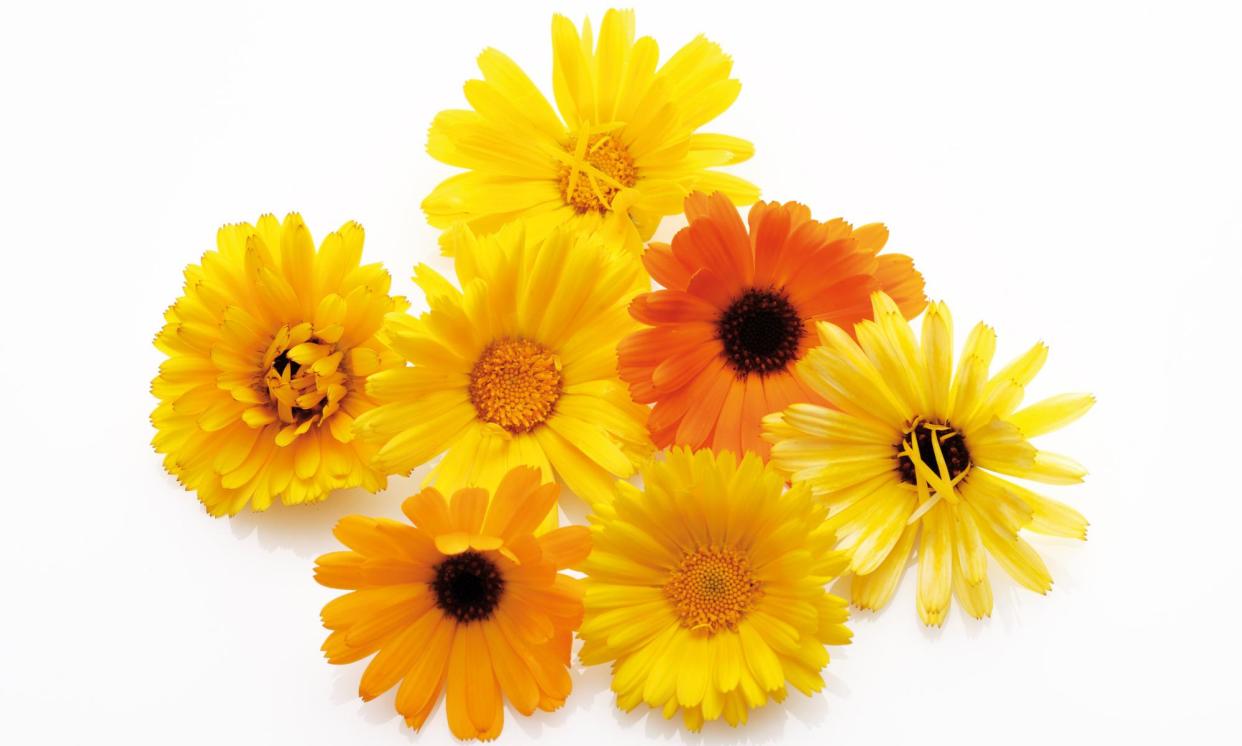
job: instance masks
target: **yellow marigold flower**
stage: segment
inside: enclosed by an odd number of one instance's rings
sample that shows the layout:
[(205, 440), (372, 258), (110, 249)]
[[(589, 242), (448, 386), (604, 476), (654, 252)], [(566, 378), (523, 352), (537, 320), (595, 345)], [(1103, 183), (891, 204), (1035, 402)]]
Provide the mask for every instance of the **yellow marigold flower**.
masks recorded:
[(282, 223), (266, 214), (256, 224), (227, 225), (218, 231), (217, 248), (186, 269), (184, 294), (165, 313), (166, 323), (154, 343), (167, 356), (151, 389), (160, 402), (150, 418), (157, 431), (152, 445), (165, 455), (165, 468), (196, 494), (212, 515), (235, 515), (249, 503), (254, 510), (266, 510), (277, 496), (287, 505), (321, 500), (334, 489), (359, 486), (375, 492), (386, 485), (385, 473), (368, 465), (375, 448), (353, 440), (352, 421), (373, 405), (364, 392), (365, 376), (403, 364), (379, 334), (385, 313), (408, 307), (403, 298), (389, 296), (390, 277), (380, 264), (359, 265), (364, 237), (362, 226), (351, 222), (325, 238), (318, 252), (300, 215), (290, 213)]
[(605, 14), (596, 45), (588, 19), (579, 33), (568, 18), (554, 15), (552, 26), (554, 107), (510, 57), (490, 48), (477, 58), (484, 79), (467, 81), (464, 92), (472, 109), (441, 111), (430, 128), (427, 150), (435, 159), (467, 170), (442, 182), (422, 203), (431, 225), (443, 228), (464, 221), (477, 234), (491, 233), (514, 218), (527, 217), (531, 239), (540, 239), (555, 226), (568, 223), (578, 230), (603, 230), (608, 241), (623, 242), (637, 252), (656, 229), (663, 216), (680, 213), (682, 198), (693, 189), (724, 192), (739, 205), (758, 199), (756, 186), (714, 168), (744, 161), (754, 153), (750, 142), (726, 135), (699, 133), (698, 129), (725, 111), (738, 95), (741, 83), (729, 77), (732, 63), (719, 46), (699, 36), (657, 68), (659, 49), (651, 37), (635, 38), (634, 12), (611, 10)]
[(593, 551), (584, 564), (586, 594), (580, 658), (587, 666), (613, 661), (613, 686), (619, 708), (628, 711), (644, 702), (668, 718), (681, 709), (687, 727), (697, 731), (705, 721), (723, 717), (731, 726), (746, 722), (749, 710), (786, 697), (786, 681), (808, 696), (824, 687), (820, 672), (830, 659), (824, 645), (849, 643), (847, 602), (827, 593), (823, 587), (848, 566), (846, 554), (832, 550), (834, 535), (824, 523), (825, 509), (802, 484), (785, 492), (783, 476), (751, 452), (738, 463), (732, 453), (678, 448), (669, 452), (665, 461), (648, 463), (642, 470), (644, 490), (621, 481), (615, 501), (596, 506)]
[(941, 625), (954, 595), (974, 618), (989, 616), (994, 602), (986, 570), (988, 553), (1020, 584), (1042, 594), (1053, 584), (1043, 560), (1018, 533), (1024, 529), (1044, 534), (1085, 539), (1087, 522), (1076, 510), (1013, 483), (998, 474), (1051, 484), (1080, 483), (1086, 470), (1067, 457), (1035, 449), (1028, 439), (1065, 426), (1084, 414), (1095, 401), (1089, 394), (1062, 394), (1019, 409), (1026, 388), (1045, 362), (1047, 349), (1042, 342), (989, 378), (996, 336), (991, 328), (979, 323), (971, 332), (954, 373), (951, 316), (943, 302), (928, 305), (919, 341), (894, 302), (882, 292), (872, 295), (873, 319), (854, 324), (854, 336), (826, 321), (817, 324), (820, 345), (801, 363), (804, 380), (834, 408), (798, 403), (765, 418), (765, 437), (772, 442), (772, 461), (797, 483), (806, 484), (831, 508), (827, 523), (843, 538), (840, 547), (852, 552), (852, 601), (863, 609), (879, 609), (889, 601), (916, 545), (918, 554), (917, 610), (926, 625)]
[(581, 624), (583, 608), (578, 581), (557, 571), (582, 561), (590, 550), (590, 534), (584, 526), (568, 526), (537, 536), (532, 532), (557, 501), (558, 486), (541, 483), (537, 470), (521, 466), (505, 474), (490, 503), (486, 491), (470, 487), (455, 492), (449, 502), (432, 487), (406, 500), (401, 509), (415, 526), (384, 518), (349, 516), (337, 523), (334, 535), (351, 550), (325, 554), (317, 559), (316, 580), (324, 586), (352, 591), (328, 603), (322, 610), (323, 625), (332, 631), (322, 647), (330, 664), (351, 663), (375, 654), (362, 675), (358, 694), (367, 701), (399, 684), (394, 706), (412, 728), (419, 729), (444, 692), (449, 726), (457, 738), (491, 740), (502, 732), (504, 699), (521, 715), (560, 708), (573, 686), (568, 671), (573, 630)]
[(611, 494), (614, 478), (628, 476), (652, 448), (646, 433), (646, 408), (633, 403), (616, 373), (616, 345), (635, 325), (625, 309), (642, 268), (632, 258), (570, 228), (557, 229), (544, 242), (528, 243), (520, 222), (481, 239), (462, 226), (450, 233), (460, 290), (424, 264), (415, 269), (415, 280), (425, 292), (431, 310), (416, 319), (408, 314), (390, 314), (386, 331), (394, 348), (414, 366), (381, 372), (368, 379), (367, 391), (380, 405), (357, 420), (362, 437), (381, 445), (374, 462), (382, 470), (407, 471), (443, 452), (445, 456), (429, 478), (448, 490), (467, 485), (493, 487), (505, 470), (519, 464), (536, 466), (549, 481), (555, 472), (577, 494), (591, 501)]

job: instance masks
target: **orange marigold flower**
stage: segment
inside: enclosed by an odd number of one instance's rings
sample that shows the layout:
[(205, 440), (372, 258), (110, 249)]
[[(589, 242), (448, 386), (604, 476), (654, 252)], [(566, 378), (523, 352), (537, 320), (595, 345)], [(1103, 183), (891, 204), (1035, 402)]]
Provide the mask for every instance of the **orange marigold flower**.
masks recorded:
[(358, 694), (369, 701), (396, 686), (395, 707), (411, 728), (420, 729), (443, 696), (450, 731), (459, 739), (493, 740), (503, 728), (505, 700), (520, 715), (560, 708), (573, 687), (568, 670), (573, 631), (581, 625), (584, 611), (579, 581), (559, 571), (585, 561), (592, 545), (587, 527), (568, 526), (541, 533), (536, 529), (555, 507), (559, 488), (555, 483), (542, 483), (538, 469), (519, 465), (504, 475), (490, 500), (487, 491), (473, 487), (460, 489), (448, 499), (431, 487), (406, 500), (401, 508), (412, 523), (353, 515), (340, 520), (333, 533), (350, 551), (332, 552), (318, 557), (315, 578), (323, 586), (350, 591), (323, 607), (322, 622), (331, 632), (322, 648), (330, 664), (348, 664), (374, 655), (361, 677)]
[(768, 455), (770, 446), (760, 436), (762, 417), (796, 402), (825, 402), (802, 381), (794, 365), (813, 344), (815, 321), (827, 321), (848, 328), (871, 315), (870, 294), (878, 289), (888, 293), (908, 319), (917, 315), (926, 303), (923, 280), (908, 255), (879, 254), (889, 236), (881, 223), (853, 227), (840, 218), (825, 222), (812, 221), (808, 207), (797, 203), (758, 202), (749, 210), (749, 230), (725, 195), (693, 193), (684, 202), (688, 226), (676, 234), (671, 245), (652, 243), (642, 258), (652, 277), (666, 289), (639, 295), (630, 306), (632, 316), (651, 327), (629, 335), (619, 346), (619, 371), (637, 402), (655, 403), (648, 423), (656, 446), (662, 448), (675, 444)]

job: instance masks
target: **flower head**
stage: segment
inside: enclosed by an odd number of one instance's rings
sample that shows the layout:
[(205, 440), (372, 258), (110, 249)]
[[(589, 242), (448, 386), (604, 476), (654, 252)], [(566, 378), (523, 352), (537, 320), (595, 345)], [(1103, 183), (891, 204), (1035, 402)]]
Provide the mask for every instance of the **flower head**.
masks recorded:
[(723, 718), (732, 725), (746, 722), (749, 710), (785, 698), (787, 682), (807, 696), (823, 687), (820, 671), (829, 662), (825, 644), (847, 644), (852, 633), (843, 625), (849, 615), (845, 601), (827, 593), (823, 586), (847, 567), (846, 555), (832, 550), (833, 536), (823, 522), (825, 510), (802, 485), (785, 492), (783, 476), (752, 453), (738, 462), (732, 454), (676, 448), (663, 460), (643, 467), (643, 491), (623, 481), (613, 502), (596, 506), (593, 552), (584, 564), (586, 613), (580, 634), (584, 642), (579, 656), (586, 665), (613, 662), (613, 686), (619, 708), (629, 711), (641, 703), (661, 710), (666, 718), (681, 710), (687, 727), (697, 731), (705, 721)]
[(1085, 413), (1095, 400), (1085, 393), (1056, 396), (1020, 409), (1025, 389), (1043, 365), (1048, 349), (1040, 343), (989, 378), (996, 334), (982, 323), (971, 331), (954, 373), (952, 355), (952, 325), (948, 308), (940, 302), (929, 305), (918, 341), (897, 305), (881, 292), (872, 297), (874, 319), (856, 323), (853, 338), (836, 324), (818, 324), (819, 342), (800, 366), (805, 379), (833, 408), (799, 402), (765, 419), (765, 437), (772, 442), (772, 462), (799, 484), (806, 484), (831, 508), (827, 521), (843, 539), (840, 547), (852, 553), (853, 601), (862, 608), (879, 609), (890, 600), (912, 551), (918, 549), (918, 612), (927, 625), (942, 624), (954, 594), (970, 615), (980, 618), (992, 613), (992, 594), (986, 570), (989, 553), (1018, 583), (1043, 594), (1051, 588), (1052, 580), (1037, 552), (1018, 534), (1024, 529), (1057, 536), (1085, 539), (1086, 521), (1076, 510), (1015, 484), (1001, 475), (1052, 484), (1081, 482), (1086, 470), (1067, 457), (1035, 449), (1028, 439), (1065, 426)]
[(318, 252), (300, 215), (290, 213), (282, 223), (267, 214), (256, 223), (225, 226), (218, 232), (218, 250), (205, 252), (200, 264), (187, 267), (184, 293), (165, 314), (166, 323), (154, 342), (167, 356), (151, 388), (160, 403), (150, 418), (158, 431), (152, 445), (165, 456), (165, 467), (198, 496), (212, 515), (235, 515), (249, 503), (254, 510), (265, 510), (277, 497), (287, 504), (319, 501), (335, 489), (359, 485), (373, 492), (385, 486), (385, 473), (369, 464), (374, 449), (353, 439), (352, 420), (373, 406), (363, 389), (367, 375), (403, 364), (379, 333), (385, 313), (407, 307), (404, 298), (389, 296), (390, 277), (380, 264), (360, 265), (364, 234), (360, 225), (351, 222), (325, 238)]
[(577, 581), (558, 571), (582, 560), (590, 550), (590, 534), (584, 526), (563, 527), (537, 536), (533, 532), (556, 502), (557, 486), (540, 483), (538, 470), (519, 466), (505, 475), (490, 502), (486, 491), (476, 488), (459, 489), (448, 501), (432, 487), (405, 501), (401, 508), (414, 526), (390, 519), (349, 516), (338, 522), (334, 535), (351, 550), (325, 554), (317, 559), (316, 580), (327, 587), (352, 591), (328, 603), (321, 612), (324, 626), (332, 631), (322, 647), (330, 663), (347, 664), (374, 655), (361, 678), (359, 695), (369, 701), (399, 684), (394, 706), (410, 726), (419, 730), (444, 692), (449, 727), (457, 738), (493, 739), (502, 731), (504, 699), (521, 715), (560, 708), (572, 689), (568, 670), (572, 633), (581, 623), (583, 608)]
[(658, 44), (649, 37), (636, 38), (633, 11), (607, 11), (596, 44), (588, 20), (579, 32), (567, 18), (555, 15), (552, 25), (554, 108), (513, 60), (491, 48), (477, 58), (484, 79), (468, 81), (464, 90), (472, 109), (441, 111), (431, 126), (427, 149), (435, 159), (467, 170), (442, 182), (422, 203), (430, 222), (440, 228), (464, 221), (477, 235), (493, 232), (514, 218), (527, 218), (529, 236), (535, 241), (565, 222), (580, 230), (601, 230), (609, 241), (626, 243), (635, 253), (654, 232), (663, 216), (678, 213), (682, 197), (692, 189), (721, 190), (742, 204), (758, 198), (757, 187), (714, 168), (747, 160), (753, 152), (752, 144), (734, 137), (696, 132), (732, 105), (741, 85), (729, 77), (732, 62), (715, 44), (699, 36), (658, 67)]
[(415, 280), (425, 291), (431, 310), (417, 318), (404, 314), (391, 314), (386, 330), (395, 348), (414, 365), (373, 375), (367, 389), (380, 405), (358, 420), (359, 434), (380, 446), (375, 462), (380, 468), (406, 472), (443, 452), (444, 457), (431, 478), (447, 490), (467, 485), (494, 486), (507, 467), (522, 463), (540, 468), (546, 480), (557, 474), (577, 494), (589, 500), (611, 493), (614, 479), (632, 474), (635, 464), (652, 450), (645, 428), (646, 408), (633, 403), (616, 374), (615, 348), (618, 340), (635, 326), (624, 310), (642, 270), (633, 259), (569, 228), (558, 229), (541, 242), (528, 242), (519, 223), (480, 239), (463, 227), (451, 232), (460, 289), (426, 266), (417, 267)]
[(870, 315), (869, 293), (879, 288), (893, 294), (905, 316), (914, 317), (924, 306), (923, 280), (907, 256), (879, 253), (887, 239), (887, 230), (877, 223), (854, 228), (840, 219), (822, 223), (810, 219), (810, 212), (800, 204), (757, 203), (749, 212), (749, 233), (735, 209), (723, 195), (691, 194), (684, 210), (690, 225), (676, 234), (671, 245), (651, 244), (642, 257), (653, 278), (665, 288), (635, 298), (630, 313), (649, 327), (630, 335), (619, 347), (620, 372), (636, 401), (655, 404), (650, 417), (650, 430), (657, 447), (677, 444), (767, 455), (769, 445), (760, 438), (761, 417), (795, 402), (823, 400), (806, 384), (796, 365), (812, 344), (814, 322), (822, 320), (847, 326)]

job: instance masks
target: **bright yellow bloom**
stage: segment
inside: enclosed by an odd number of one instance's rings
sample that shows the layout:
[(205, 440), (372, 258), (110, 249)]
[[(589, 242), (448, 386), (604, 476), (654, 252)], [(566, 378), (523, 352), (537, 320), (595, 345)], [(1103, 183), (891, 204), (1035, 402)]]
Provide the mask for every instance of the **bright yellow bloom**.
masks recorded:
[(555, 503), (559, 487), (540, 483), (537, 470), (519, 466), (504, 477), (489, 505), (487, 492), (476, 488), (461, 489), (448, 501), (432, 487), (405, 501), (401, 509), (415, 526), (389, 519), (349, 516), (339, 521), (333, 533), (351, 550), (325, 554), (317, 559), (316, 579), (325, 586), (352, 591), (328, 603), (321, 612), (324, 626), (332, 631), (322, 647), (330, 663), (345, 664), (376, 654), (362, 675), (358, 694), (368, 701), (399, 684), (394, 706), (412, 728), (419, 729), (445, 692), (448, 724), (457, 738), (493, 740), (502, 730), (505, 699), (521, 715), (560, 708), (573, 686), (568, 671), (573, 630), (582, 622), (583, 607), (578, 581), (557, 571), (583, 560), (591, 548), (588, 529), (573, 525), (536, 536), (534, 530)]
[(749, 204), (759, 197), (755, 185), (714, 169), (746, 160), (754, 153), (750, 142), (726, 135), (698, 133), (698, 129), (725, 111), (738, 95), (741, 83), (729, 77), (732, 61), (713, 43), (699, 36), (657, 68), (659, 51), (651, 37), (635, 38), (634, 12), (611, 10), (605, 14), (596, 45), (588, 19), (579, 33), (565, 16), (553, 16), (553, 86), (558, 113), (513, 60), (491, 48), (477, 58), (484, 80), (469, 80), (464, 89), (472, 109), (441, 111), (431, 126), (427, 150), (435, 159), (467, 170), (442, 182), (422, 204), (432, 225), (443, 228), (463, 221), (477, 234), (491, 233), (515, 218), (527, 217), (530, 237), (538, 241), (554, 227), (566, 223), (581, 231), (601, 229), (610, 243), (624, 243), (637, 252), (656, 229), (663, 216), (680, 213), (683, 197), (692, 190), (722, 191), (738, 204)]
[(570, 229), (557, 229), (544, 242), (528, 243), (519, 222), (491, 236), (476, 239), (464, 226), (450, 233), (460, 290), (424, 264), (416, 269), (415, 280), (425, 291), (431, 311), (415, 318), (407, 314), (391, 314), (385, 329), (394, 347), (414, 365), (371, 376), (366, 390), (381, 405), (357, 420), (363, 438), (382, 445), (374, 460), (378, 468), (405, 472), (444, 452), (444, 457), (430, 478), (449, 491), (467, 485), (493, 487), (506, 470), (520, 464), (538, 467), (546, 480), (557, 474), (577, 495), (592, 501), (611, 494), (614, 478), (628, 476), (652, 448), (646, 433), (646, 408), (633, 403), (616, 373), (616, 344), (636, 326), (625, 309), (642, 268), (632, 257)]
[(854, 324), (856, 340), (843, 329), (823, 321), (817, 325), (820, 343), (801, 363), (805, 380), (836, 409), (800, 403), (765, 418), (766, 438), (772, 442), (772, 463), (822, 498), (831, 511), (826, 522), (843, 538), (840, 547), (852, 552), (852, 601), (863, 609), (879, 609), (890, 600), (913, 550), (919, 552), (917, 608), (926, 625), (941, 625), (954, 595), (976, 619), (992, 611), (992, 593), (986, 572), (989, 553), (1019, 584), (1045, 594), (1053, 583), (1041, 558), (1018, 533), (1024, 529), (1050, 535), (1084, 539), (1087, 523), (1076, 510), (1013, 483), (998, 474), (1051, 484), (1079, 483), (1087, 472), (1070, 458), (1033, 448), (1028, 439), (1065, 426), (1085, 413), (1095, 401), (1089, 394), (1064, 394), (1019, 409), (1026, 388), (1045, 362), (1047, 349), (1041, 342), (989, 379), (996, 334), (982, 323), (973, 328), (954, 373), (951, 317), (944, 303), (932, 303), (924, 316), (921, 343), (888, 295), (872, 295), (873, 320)]
[(289, 214), (282, 223), (267, 214), (256, 224), (227, 225), (218, 231), (218, 250), (205, 252), (200, 264), (187, 267), (184, 295), (165, 313), (166, 324), (154, 342), (168, 356), (151, 388), (160, 403), (150, 418), (158, 431), (152, 445), (166, 456), (164, 466), (201, 500), (212, 515), (235, 515), (249, 503), (254, 510), (266, 510), (277, 496), (287, 505), (321, 500), (334, 489), (361, 486), (373, 492), (385, 487), (387, 473), (368, 464), (374, 448), (353, 440), (352, 421), (373, 405), (364, 392), (365, 377), (403, 362), (385, 343), (380, 331), (385, 313), (408, 307), (403, 298), (389, 296), (390, 277), (380, 264), (360, 265), (364, 236), (362, 227), (351, 222), (325, 238), (318, 252), (299, 214)]
[(691, 731), (722, 716), (731, 726), (746, 722), (749, 710), (786, 697), (786, 681), (808, 696), (824, 687), (820, 672), (830, 659), (824, 645), (849, 643), (847, 602), (827, 593), (823, 587), (848, 566), (846, 554), (831, 549), (835, 538), (823, 521), (826, 510), (804, 485), (785, 491), (783, 476), (751, 452), (738, 463), (732, 453), (678, 448), (642, 468), (643, 490), (621, 481), (615, 501), (596, 507), (593, 551), (582, 568), (586, 575), (586, 615), (579, 635), (584, 641), (579, 657), (587, 665), (613, 662), (613, 686), (619, 708), (628, 711), (644, 702), (669, 718), (680, 709)]

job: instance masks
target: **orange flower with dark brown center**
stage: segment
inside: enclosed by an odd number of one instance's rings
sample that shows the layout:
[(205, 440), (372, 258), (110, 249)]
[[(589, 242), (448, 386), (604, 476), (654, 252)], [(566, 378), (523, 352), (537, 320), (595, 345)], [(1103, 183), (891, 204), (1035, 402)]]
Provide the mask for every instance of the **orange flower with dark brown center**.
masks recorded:
[(649, 273), (664, 289), (638, 296), (629, 308), (633, 317), (651, 327), (629, 335), (619, 346), (620, 373), (636, 401), (655, 404), (648, 425), (658, 448), (676, 444), (737, 452), (753, 451), (766, 458), (770, 446), (760, 438), (761, 417), (796, 402), (824, 403), (822, 398), (801, 381), (794, 365), (812, 345), (814, 322), (827, 321), (851, 329), (854, 322), (871, 317), (870, 293), (883, 289), (910, 319), (924, 308), (923, 279), (905, 254), (880, 254), (889, 232), (881, 223), (854, 227), (842, 220), (812, 221), (808, 208), (798, 203), (756, 203), (749, 213), (749, 230), (725, 195), (693, 193), (685, 201), (685, 213), (690, 225), (677, 233), (670, 245), (653, 243), (642, 256)]

